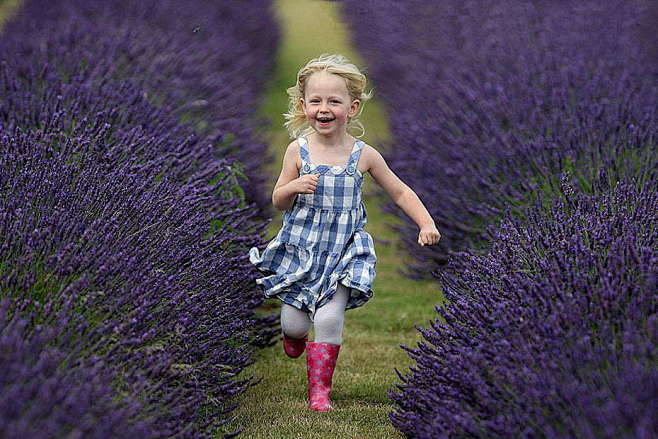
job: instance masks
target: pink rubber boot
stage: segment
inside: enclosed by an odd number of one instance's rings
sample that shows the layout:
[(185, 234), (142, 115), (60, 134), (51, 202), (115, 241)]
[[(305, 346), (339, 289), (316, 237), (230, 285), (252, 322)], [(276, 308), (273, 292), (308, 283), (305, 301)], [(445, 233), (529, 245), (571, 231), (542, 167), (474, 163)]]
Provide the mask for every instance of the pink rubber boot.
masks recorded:
[(283, 338), (283, 347), (285, 352), (288, 356), (292, 358), (297, 358), (305, 351), (307, 339), (306, 335), (303, 339), (296, 339), (287, 337), (284, 333)]
[(332, 383), (332, 378), (340, 348), (340, 345), (316, 342), (308, 342), (306, 348), (309, 406), (311, 410), (318, 411), (329, 411), (333, 408), (331, 404), (330, 395)]

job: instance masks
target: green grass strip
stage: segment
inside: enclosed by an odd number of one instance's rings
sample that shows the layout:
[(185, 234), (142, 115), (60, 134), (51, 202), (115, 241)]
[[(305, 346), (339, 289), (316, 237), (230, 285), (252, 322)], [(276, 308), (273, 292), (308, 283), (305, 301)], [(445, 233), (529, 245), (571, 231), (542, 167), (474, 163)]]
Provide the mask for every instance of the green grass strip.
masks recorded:
[[(403, 437), (391, 426), (388, 416), (394, 405), (387, 397), (387, 391), (399, 380), (393, 368), (407, 374), (411, 361), (399, 345), (415, 346), (421, 338), (414, 325), (427, 326), (430, 320), (438, 316), (433, 309), (443, 301), (439, 286), (431, 281), (415, 281), (402, 277), (397, 270), (410, 257), (397, 247), (398, 237), (386, 224), (400, 222), (395, 217), (383, 213), (379, 207), (383, 200), (374, 197), (375, 182), (366, 174), (364, 196), (368, 217), (366, 229), (375, 239), (377, 258), (377, 274), (373, 289), (376, 295), (363, 307), (347, 311), (342, 346), (334, 376), (332, 396), (335, 410), (328, 413), (311, 412), (306, 406), (306, 374), (305, 355), (293, 360), (284, 355), (280, 341), (276, 346), (264, 349), (257, 354), (257, 362), (244, 373), (262, 378), (262, 382), (241, 396), (236, 418), (226, 429), (243, 428), (242, 438), (388, 438)], [(273, 119), (271, 130), (260, 133), (276, 156), (275, 163), (268, 164), (264, 171), (272, 174), (269, 195), (281, 168), (284, 150), (290, 140), (283, 126), (283, 114), (287, 109), (286, 88), (293, 85), (299, 68), (308, 60), (325, 52), (343, 54), (360, 67), (365, 65), (361, 57), (352, 49), (345, 25), (341, 22), (339, 3), (303, 0), (276, 0), (275, 5), (283, 33), (276, 66), (261, 113)], [(377, 101), (376, 97), (366, 104), (362, 118), (366, 131), (365, 141), (380, 150), (380, 142), (390, 138), (384, 107)], [(272, 238), (281, 226), (282, 214), (278, 212), (268, 232), (268, 239)], [(272, 298), (261, 310), (265, 313), (278, 312), (281, 304)]]

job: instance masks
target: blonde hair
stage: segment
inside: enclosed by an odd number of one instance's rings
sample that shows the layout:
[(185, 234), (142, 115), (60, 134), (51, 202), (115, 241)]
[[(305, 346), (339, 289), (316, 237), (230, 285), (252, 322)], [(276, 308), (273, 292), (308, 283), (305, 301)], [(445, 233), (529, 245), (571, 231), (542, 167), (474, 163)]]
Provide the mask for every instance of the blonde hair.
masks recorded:
[(365, 133), (365, 129), (358, 118), (362, 113), (365, 102), (372, 97), (373, 90), (367, 93), (365, 91), (367, 80), (363, 73), (343, 55), (325, 53), (307, 62), (298, 72), (295, 86), (288, 88), (287, 92), (289, 99), (288, 112), (283, 114), (286, 121), (284, 125), (292, 139), (315, 132), (306, 119), (300, 99), (304, 97), (307, 82), (309, 77), (314, 73), (324, 71), (338, 75), (345, 79), (347, 89), (352, 101), (360, 100), (360, 108), (357, 114), (348, 121), (347, 130), (360, 129), (362, 134), (354, 137), (361, 138)]

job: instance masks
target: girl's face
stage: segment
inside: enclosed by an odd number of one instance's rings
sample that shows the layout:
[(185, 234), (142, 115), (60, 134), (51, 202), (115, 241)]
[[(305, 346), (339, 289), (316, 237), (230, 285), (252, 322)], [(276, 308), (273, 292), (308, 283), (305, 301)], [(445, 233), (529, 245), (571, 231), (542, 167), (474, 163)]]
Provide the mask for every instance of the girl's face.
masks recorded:
[(359, 100), (352, 101), (347, 89), (345, 80), (338, 75), (323, 71), (312, 74), (307, 80), (304, 98), (301, 99), (304, 112), (309, 123), (319, 134), (331, 136), (344, 133), (350, 118), (356, 115), (360, 104)]

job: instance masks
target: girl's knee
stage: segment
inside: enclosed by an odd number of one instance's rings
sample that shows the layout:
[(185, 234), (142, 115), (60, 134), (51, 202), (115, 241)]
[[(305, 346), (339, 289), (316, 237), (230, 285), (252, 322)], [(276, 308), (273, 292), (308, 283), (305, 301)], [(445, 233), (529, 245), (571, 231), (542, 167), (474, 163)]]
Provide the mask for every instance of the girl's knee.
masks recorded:
[(344, 321), (344, 315), (340, 313), (325, 313), (323, 314), (316, 314), (314, 322), (314, 326), (316, 330), (341, 331)]
[(295, 327), (290, 327), (286, 328), (283, 324), (282, 327), (282, 331), (287, 337), (297, 339), (301, 339), (308, 335), (308, 330), (304, 330), (303, 328)]
[(310, 322), (307, 323), (302, 321), (291, 321), (287, 319), (281, 319), (281, 328), (283, 333), (287, 336), (291, 338), (295, 338), (300, 339), (307, 335), (310, 328)]
[(302, 338), (307, 335), (311, 324), (309, 317), (306, 313), (291, 306), (283, 303), (280, 320), (282, 332), (289, 337), (294, 338)]

